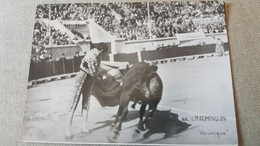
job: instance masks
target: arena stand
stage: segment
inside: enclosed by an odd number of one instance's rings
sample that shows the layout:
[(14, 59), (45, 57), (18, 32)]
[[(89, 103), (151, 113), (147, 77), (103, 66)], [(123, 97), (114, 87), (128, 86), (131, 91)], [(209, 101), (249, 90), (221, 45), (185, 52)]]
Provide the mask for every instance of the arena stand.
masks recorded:
[[(148, 14), (147, 3), (135, 2), (137, 3), (112, 3), (102, 4), (96, 3), (74, 4), (56, 4), (50, 5), (51, 9), (51, 20), (72, 21), (94, 19), (96, 23), (103, 27), (107, 31), (119, 38), (123, 38), (127, 40), (137, 40), (153, 38), (170, 37), (174, 37), (176, 33), (184, 33), (200, 31), (207, 33), (216, 33), (223, 32), (226, 27), (224, 20), (224, 11), (222, 2), (213, 2), (210, 1), (206, 2), (149, 2), (149, 12), (151, 21), (151, 35), (149, 32), (148, 27)], [(206, 19), (214, 17), (217, 21), (211, 24), (199, 23), (202, 22), (195, 19)], [(49, 16), (46, 5), (39, 6), (39, 12), (44, 13), (40, 15)]]
[[(148, 25), (148, 14), (147, 3), (118, 3), (100, 4), (96, 3), (80, 4), (65, 4), (43, 5), (38, 5), (37, 8), (32, 51), (32, 59), (30, 67), (30, 72), (29, 81), (34, 82), (44, 81), (44, 79), (52, 80), (56, 77), (62, 78), (68, 76), (74, 76), (79, 69), (79, 65), (82, 60), (74, 57), (75, 52), (80, 52), (81, 59), (85, 52), (82, 51), (83, 45), (74, 40), (74, 36), (67, 27), (71, 27), (78, 22), (84, 24), (80, 27), (85, 27), (85, 21), (92, 19), (105, 31), (116, 38), (124, 38), (119, 40), (119, 44), (113, 44), (121, 49), (128, 49), (135, 50), (130, 46), (136, 46), (146, 40), (155, 44), (164, 41), (170, 41), (170, 44), (157, 46), (150, 50), (146, 48), (137, 48), (137, 51), (125, 53), (123, 52), (110, 52), (101, 59), (106, 61), (127, 62), (133, 64), (139, 61), (151, 61), (157, 63), (173, 62), (180, 58), (184, 58), (188, 56), (202, 56), (206, 54), (215, 54), (215, 48), (214, 40), (208, 44), (200, 44), (185, 46), (179, 46), (178, 44), (172, 43), (176, 38), (175, 34), (179, 33), (202, 32), (210, 35), (214, 34), (218, 35), (227, 33), (222, 9), (218, 9), (222, 3), (210, 2), (203, 2), (199, 3), (195, 2), (152, 2), (149, 4), (151, 24), (151, 34), (149, 34)], [(228, 52), (228, 45), (225, 41), (224, 49)], [(211, 11), (212, 7), (217, 7), (217, 11)], [(89, 33), (82, 28), (80, 29), (85, 31), (84, 34)], [(65, 54), (65, 58), (61, 58), (62, 54)], [(84, 37), (82, 41), (86, 41)], [(201, 10), (205, 12), (203, 14)], [(50, 20), (48, 20), (50, 15)]]
[(44, 5), (37, 5), (36, 10), (36, 18), (49, 18), (49, 14), (48, 16), (49, 12), (49, 6), (46, 4), (42, 4)]

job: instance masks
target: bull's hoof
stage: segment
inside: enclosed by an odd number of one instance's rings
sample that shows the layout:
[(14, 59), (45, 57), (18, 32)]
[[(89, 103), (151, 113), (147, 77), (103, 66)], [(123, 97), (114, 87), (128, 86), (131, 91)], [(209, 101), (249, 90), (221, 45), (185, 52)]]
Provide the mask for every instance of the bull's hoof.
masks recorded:
[(137, 104), (133, 104), (131, 105), (132, 109), (135, 109), (135, 105)]
[(113, 123), (111, 124), (109, 129), (111, 130), (109, 131), (113, 131), (116, 127), (117, 126)]
[(115, 129), (113, 132), (114, 134), (114, 136), (116, 139), (119, 135), (119, 130)]
[(168, 138), (172, 137), (173, 134), (171, 133), (165, 133), (164, 138)]
[(143, 136), (143, 138), (148, 138), (153, 134), (150, 130), (146, 132)]
[(135, 132), (138, 134), (140, 134), (140, 130), (139, 129), (135, 129)]
[(146, 130), (143, 125), (141, 125), (139, 124), (137, 128), (139, 129), (137, 130), (144, 131)]

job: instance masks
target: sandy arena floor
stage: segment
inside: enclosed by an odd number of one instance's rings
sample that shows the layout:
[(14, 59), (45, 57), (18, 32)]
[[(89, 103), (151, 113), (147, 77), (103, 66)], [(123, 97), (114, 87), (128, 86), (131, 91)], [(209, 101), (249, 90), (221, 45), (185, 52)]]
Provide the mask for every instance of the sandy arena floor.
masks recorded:
[[(184, 122), (191, 125), (187, 129), (176, 132), (170, 137), (164, 138), (164, 134), (158, 131), (146, 139), (142, 139), (145, 132), (135, 133), (135, 126), (138, 122), (138, 114), (139, 104), (134, 111), (129, 107), (129, 114), (127, 120), (123, 125), (121, 134), (118, 140), (119, 143), (162, 143), (167, 144), (174, 143), (178, 144), (183, 143), (226, 143), (231, 144), (237, 142), (233, 97), (233, 93), (230, 68), (229, 56), (223, 57), (215, 57), (184, 61), (159, 65), (158, 72), (162, 79), (164, 87), (162, 99), (158, 107), (158, 114), (171, 110), (169, 115), (178, 115), (174, 123), (163, 124), (163, 121), (157, 121), (161, 119), (156, 119), (159, 127), (177, 129), (182, 126), (176, 124)], [(114, 118), (113, 116), (116, 114), (118, 106), (114, 107), (101, 107), (97, 100), (91, 96), (88, 120), (88, 126), (91, 132), (87, 134), (80, 132), (81, 120), (81, 105), (77, 109), (73, 123), (73, 129), (74, 137), (70, 140), (65, 140), (65, 122), (69, 105), (71, 100), (69, 95), (75, 78), (61, 80), (45, 83), (28, 89), (28, 94), (24, 122), (23, 141), (52, 142), (87, 143), (108, 143), (107, 137), (111, 134), (109, 130), (109, 125)], [(213, 121), (206, 118), (210, 116), (220, 119)]]

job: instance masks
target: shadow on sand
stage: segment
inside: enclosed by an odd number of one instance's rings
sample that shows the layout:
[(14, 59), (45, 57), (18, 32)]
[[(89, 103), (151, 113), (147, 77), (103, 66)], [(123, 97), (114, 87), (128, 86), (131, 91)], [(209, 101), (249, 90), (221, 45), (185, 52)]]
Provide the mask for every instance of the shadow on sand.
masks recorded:
[[(180, 133), (188, 129), (188, 128), (192, 125), (185, 122), (180, 121), (178, 118), (178, 114), (175, 114), (168, 110), (169, 111), (161, 111), (157, 110), (156, 112), (155, 110), (153, 117), (145, 122), (145, 126), (147, 129), (143, 136), (143, 139), (138, 140), (138, 142), (140, 142), (148, 138), (152, 135), (158, 133), (164, 133), (165, 135), (163, 139), (165, 139), (171, 137), (176, 134)], [(124, 122), (126, 122), (134, 120), (139, 118), (139, 111), (137, 110), (133, 110), (135, 111), (129, 111), (128, 115)], [(105, 127), (110, 126), (113, 121), (112, 120), (109, 120), (105, 121), (101, 121), (95, 124), (103, 124), (98, 127), (96, 127), (90, 130), (90, 132), (92, 132)], [(130, 128), (137, 127), (137, 124), (132, 126), (127, 128), (127, 129)], [(136, 133), (140, 133), (140, 131), (136, 129)]]
[[(90, 129), (90, 132), (92, 132), (106, 127), (111, 126), (114, 119), (116, 116), (117, 115), (115, 115), (111, 117), (113, 120), (109, 120), (97, 122), (96, 124), (103, 124), (99, 126), (94, 128)], [(126, 118), (125, 118), (124, 122), (126, 122), (134, 120), (138, 118), (139, 118), (139, 111), (137, 110), (132, 110), (134, 111), (129, 111)], [(134, 125), (130, 127), (127, 128), (135, 127), (138, 125)]]
[(180, 133), (186, 130), (192, 124), (189, 124), (185, 122), (183, 122), (178, 119), (178, 115), (173, 113), (169, 111), (155, 111), (155, 112), (152, 118), (147, 120), (145, 124), (145, 125), (148, 130), (143, 136), (144, 138), (148, 138), (149, 137), (153, 134), (158, 133), (165, 133), (165, 138), (167, 138), (179, 133)]

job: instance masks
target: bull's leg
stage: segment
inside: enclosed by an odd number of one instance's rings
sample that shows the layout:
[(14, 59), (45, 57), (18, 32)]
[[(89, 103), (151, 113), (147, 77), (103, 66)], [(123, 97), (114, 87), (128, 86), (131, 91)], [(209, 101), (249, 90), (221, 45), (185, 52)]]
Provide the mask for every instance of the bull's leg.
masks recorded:
[(148, 116), (145, 118), (144, 123), (146, 123), (148, 119), (152, 118), (153, 115), (157, 108), (157, 104), (151, 104), (150, 106), (149, 104)]
[(152, 134), (157, 133), (152, 130), (148, 130), (143, 136), (143, 138), (149, 138)]
[(109, 140), (112, 142), (115, 142), (117, 139), (119, 135), (119, 131), (121, 130), (121, 128), (119, 129), (120, 125), (119, 127), (120, 124), (117, 123), (121, 120), (118, 120), (122, 117), (121, 116), (123, 110), (121, 106), (120, 105), (115, 119), (111, 126), (111, 129), (110, 129), (113, 133), (112, 137), (110, 138), (113, 138)]
[(145, 113), (145, 109), (147, 105), (146, 103), (143, 103), (140, 108), (139, 115), (140, 113), (140, 117), (138, 125), (138, 129), (142, 131), (146, 130), (145, 129), (143, 125), (144, 124), (143, 119), (143, 117)]
[(128, 112), (127, 109), (126, 109), (123, 107), (119, 106), (119, 109), (115, 120), (114, 123), (115, 129), (116, 127), (115, 132), (117, 132), (121, 130), (121, 128), (122, 122), (125, 117), (125, 116), (127, 113)]
[(119, 134), (119, 131), (117, 129), (117, 124), (119, 120), (119, 118), (122, 112), (122, 109), (119, 105), (119, 108), (117, 112), (117, 114), (114, 121), (112, 123), (110, 129), (112, 133), (112, 136), (107, 137), (109, 141), (110, 142), (115, 143)]
[(126, 118), (128, 111), (128, 106), (130, 99), (130, 94), (132, 90), (128, 90), (128, 91), (123, 90), (121, 95), (120, 97), (120, 101), (119, 110), (117, 115), (118, 117), (116, 118), (119, 118), (117, 123), (118, 123), (118, 124), (115, 129), (114, 134), (112, 137), (115, 141), (118, 138), (119, 134), (119, 133), (121, 130), (122, 123), (125, 118)]
[(138, 101), (137, 98), (134, 98), (133, 102), (134, 102), (131, 106), (134, 110), (135, 108), (135, 107)]
[(120, 131), (122, 126), (123, 121), (126, 117), (128, 113), (128, 111), (127, 107), (124, 107), (122, 111), (122, 113), (120, 119), (118, 127), (117, 125), (117, 130)]
[(112, 138), (115, 142), (118, 137), (120, 133), (122, 125), (123, 120), (126, 118), (128, 111), (127, 107), (124, 107), (123, 106), (121, 115), (118, 121), (118, 124), (115, 128), (113, 132), (115, 133), (113, 135)]
[(120, 105), (119, 105), (122, 109), (122, 111), (120, 115), (119, 124), (117, 127), (117, 129), (121, 130), (121, 127), (122, 123), (126, 117), (128, 112), (128, 105), (131, 97), (131, 93), (132, 93), (134, 89), (130, 90), (132, 89), (128, 89), (124, 90), (124, 88), (120, 97)]
[(111, 126), (112, 128), (111, 129), (115, 128), (118, 122), (120, 116), (122, 112), (122, 109), (119, 105), (119, 107), (116, 117)]

